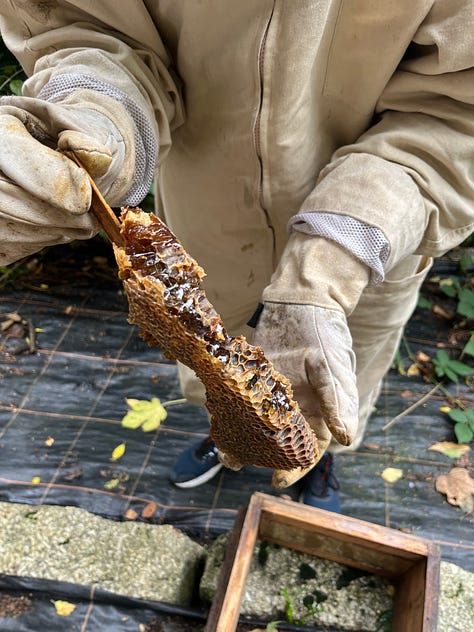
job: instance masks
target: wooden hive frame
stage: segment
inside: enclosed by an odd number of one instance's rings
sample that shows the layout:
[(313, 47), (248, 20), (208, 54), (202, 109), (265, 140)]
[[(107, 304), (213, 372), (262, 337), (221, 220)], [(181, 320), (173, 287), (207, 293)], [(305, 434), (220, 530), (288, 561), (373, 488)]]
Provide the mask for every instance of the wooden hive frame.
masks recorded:
[(437, 545), (422, 538), (402, 533), (396, 530), (257, 492), (252, 495), (247, 511), (242, 510), (237, 519), (229, 542), (216, 593), (210, 611), (205, 632), (234, 632), (238, 622), (241, 603), (257, 539), (263, 540), (322, 558), (337, 562), (388, 578), (395, 586), (392, 627), (392, 632), (436, 632), (438, 603), (440, 551)]

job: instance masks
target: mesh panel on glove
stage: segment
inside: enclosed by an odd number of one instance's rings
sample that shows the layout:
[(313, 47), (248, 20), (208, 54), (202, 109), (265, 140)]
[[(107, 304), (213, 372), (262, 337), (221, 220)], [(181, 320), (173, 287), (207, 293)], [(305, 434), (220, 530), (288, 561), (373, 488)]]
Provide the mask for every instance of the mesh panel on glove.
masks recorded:
[(137, 206), (149, 191), (153, 178), (158, 156), (158, 144), (154, 130), (145, 112), (126, 94), (111, 84), (106, 83), (86, 75), (70, 73), (72, 74), (56, 75), (42, 88), (37, 97), (46, 101), (59, 102), (74, 91), (82, 89), (94, 90), (118, 101), (123, 105), (134, 122), (135, 126), (134, 140), (135, 144), (135, 173), (132, 185), (126, 197), (121, 203), (124, 205)]
[(384, 280), (384, 268), (390, 253), (390, 247), (387, 239), (381, 230), (348, 216), (333, 213), (313, 212), (303, 212), (290, 218), (288, 226), (297, 231), (312, 235), (316, 235), (333, 240), (348, 250), (358, 259), (370, 267), (372, 271), (370, 285), (376, 285)]

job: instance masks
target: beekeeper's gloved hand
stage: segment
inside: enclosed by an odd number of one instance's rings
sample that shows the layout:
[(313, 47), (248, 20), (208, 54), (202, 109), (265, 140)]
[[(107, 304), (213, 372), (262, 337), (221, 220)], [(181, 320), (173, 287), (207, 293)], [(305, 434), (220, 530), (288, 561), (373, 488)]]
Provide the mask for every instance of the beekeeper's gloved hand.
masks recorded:
[[(358, 423), (358, 397), (355, 372), (355, 358), (352, 348), (352, 342), (346, 318), (355, 307), (363, 290), (369, 282), (370, 269), (337, 243), (322, 237), (293, 232), (270, 284), (263, 292), (264, 307), (256, 328), (253, 344), (262, 346), (265, 354), (293, 385), (294, 397), (317, 437), (320, 458), (333, 437), (344, 446), (352, 442)], [(272, 483), (277, 488), (287, 487), (303, 476), (307, 470), (298, 469), (287, 471), (275, 470)]]
[(97, 99), (84, 100), (83, 93), (73, 94), (60, 103), (53, 103), (30, 97), (5, 97), (0, 100), (0, 264), (4, 265), (40, 250), (45, 246), (90, 237), (100, 229), (90, 213), (91, 189), (86, 173), (61, 152), (73, 151), (93, 178), (111, 205), (119, 203), (131, 186), (134, 168), (133, 123), (121, 104), (109, 97), (98, 95)]

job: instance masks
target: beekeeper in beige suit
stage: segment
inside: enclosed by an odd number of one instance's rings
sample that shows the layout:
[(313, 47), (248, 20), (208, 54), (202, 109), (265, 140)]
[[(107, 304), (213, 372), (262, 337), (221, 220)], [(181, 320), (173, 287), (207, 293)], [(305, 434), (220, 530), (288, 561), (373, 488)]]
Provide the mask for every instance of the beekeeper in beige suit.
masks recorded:
[[(332, 453), (360, 443), (368, 417), (432, 259), (459, 244), (473, 230), (474, 133), (474, 15), (473, 0), (136, 0), (88, 2), (84, 0), (10, 0), (1, 4), (1, 36), (29, 74), (21, 97), (5, 97), (0, 104), (0, 265), (7, 264), (49, 245), (90, 237), (98, 230), (89, 210), (90, 187), (84, 173), (55, 149), (77, 152), (111, 205), (138, 205), (157, 172), (157, 211), (207, 272), (206, 292), (232, 334), (249, 332), (245, 325), (260, 300), (265, 304), (253, 338), (288, 378), (324, 452), (331, 438)], [(174, 483), (186, 488), (208, 480), (219, 468), (212, 441), (206, 441), (207, 450), (190, 448), (188, 456), (200, 470), (173, 473)], [(186, 369), (180, 369), (184, 393), (191, 401), (203, 403), (203, 393)], [(273, 483), (284, 486), (296, 478), (276, 471)], [(318, 491), (317, 480), (304, 499), (317, 506)], [(319, 477), (335, 481), (326, 462)]]

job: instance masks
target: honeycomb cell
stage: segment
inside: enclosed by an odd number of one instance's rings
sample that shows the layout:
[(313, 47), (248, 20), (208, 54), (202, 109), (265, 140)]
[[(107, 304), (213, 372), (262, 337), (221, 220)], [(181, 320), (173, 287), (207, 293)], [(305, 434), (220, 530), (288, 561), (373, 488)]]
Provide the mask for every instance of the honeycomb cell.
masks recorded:
[(260, 347), (251, 346), (243, 336), (229, 337), (219, 315), (207, 298), (200, 284), (205, 272), (186, 251), (164, 223), (152, 214), (136, 209), (122, 209), (121, 221), (125, 247), (114, 246), (120, 277), (123, 281), (129, 304), (129, 322), (138, 325), (141, 337), (151, 346), (158, 346), (168, 358), (178, 360), (193, 369), (206, 388), (207, 406), (210, 413), (211, 434), (219, 449), (242, 464), (280, 469), (306, 468), (315, 463), (318, 457), (317, 441), (313, 432), (300, 411), (287, 378), (277, 372)]

